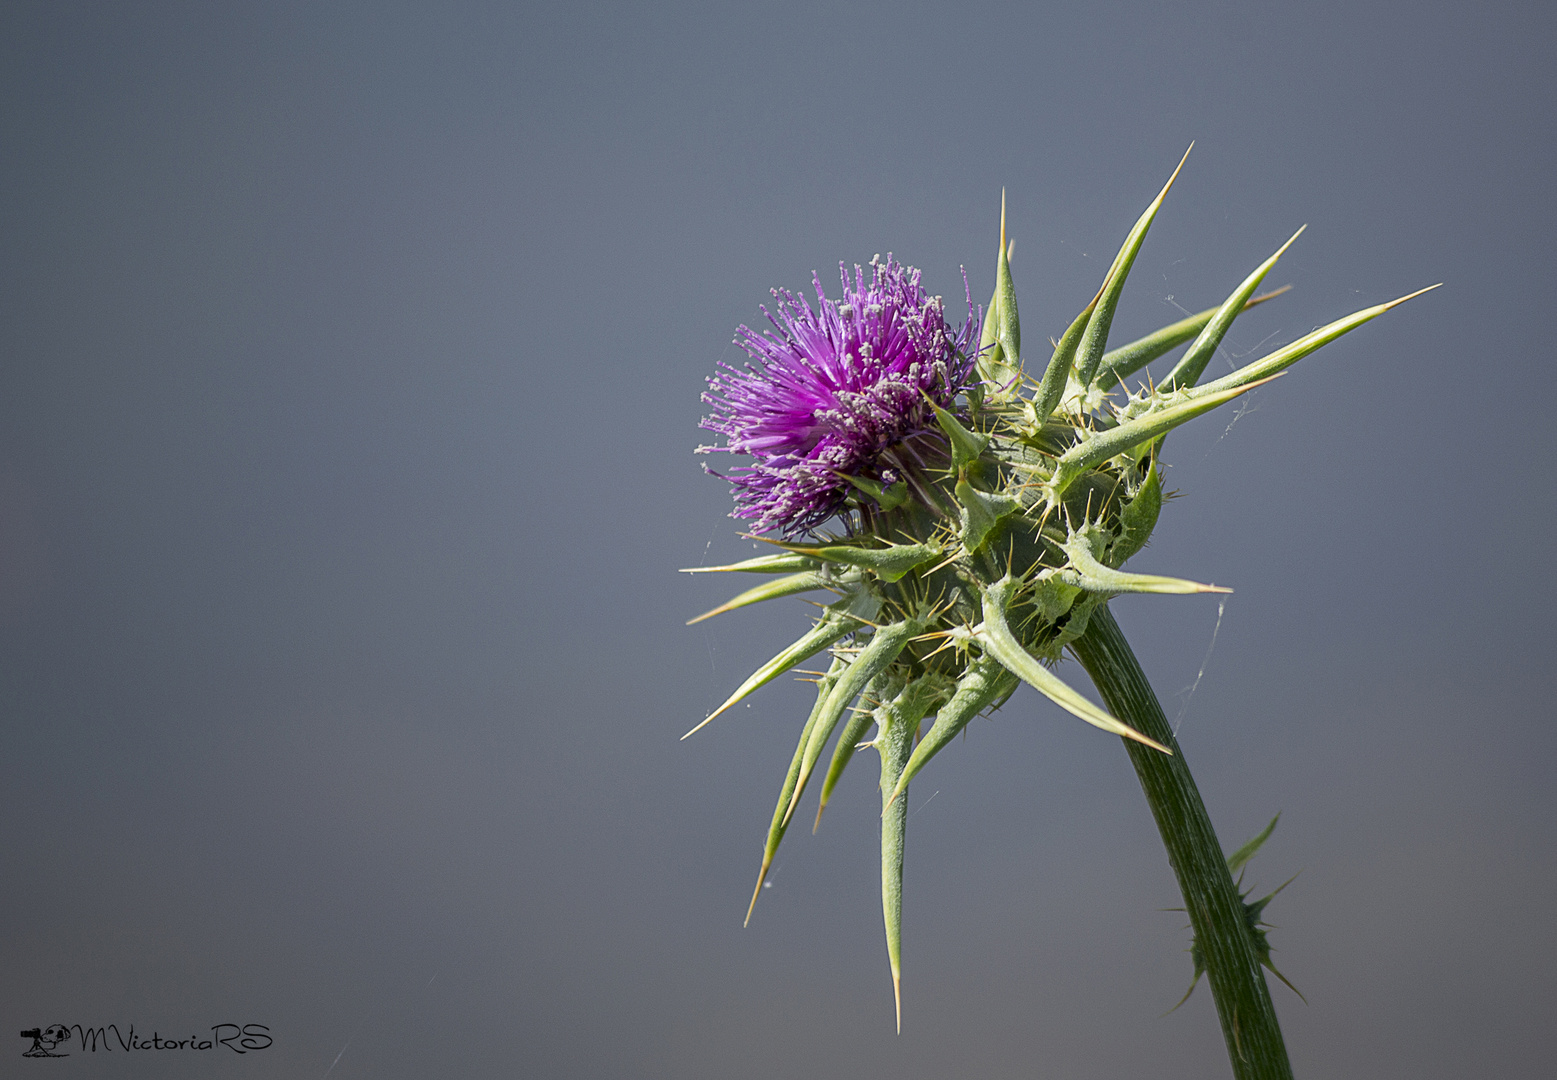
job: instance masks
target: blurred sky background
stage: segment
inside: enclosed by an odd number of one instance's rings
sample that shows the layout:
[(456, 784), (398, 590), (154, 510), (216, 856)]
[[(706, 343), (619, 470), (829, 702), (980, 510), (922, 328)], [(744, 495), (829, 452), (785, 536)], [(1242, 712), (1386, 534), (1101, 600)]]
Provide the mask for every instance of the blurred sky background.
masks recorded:
[(276, 1045), (256, 1054), (81, 1053), (49, 1067), (69, 1076), (180, 1077), (1209, 1077), (1228, 1069), (1207, 987), (1170, 1015), (1192, 972), (1176, 886), (1122, 747), (1026, 691), (941, 756), (913, 786), (906, 885), (904, 1034), (896, 1037), (880, 921), (873, 767), (848, 775), (819, 835), (791, 834), (749, 929), (741, 925), (774, 797), (811, 692), (781, 681), (685, 743), (677, 738), (808, 621), (798, 600), (682, 626), (742, 584), (674, 572), (745, 555), (725, 485), (699, 471), (703, 381), (768, 294), (891, 250), (961, 313), (963, 265), (977, 303), (991, 293), (1002, 185), (1027, 341), (1058, 334), (1093, 293), (1119, 241), (1193, 139), (1197, 144), (1131, 275), (1115, 343), (1216, 303), (1302, 223), (1310, 228), (1269, 279), (1294, 290), (1238, 321), (1216, 365), (1251, 357), (1354, 309), (1446, 282), (1168, 441), (1172, 501), (1136, 567), (1234, 586), (1219, 620), (1217, 597), (1132, 597), (1112, 605), (1158, 689), (1229, 849), (1283, 815), (1248, 879), (1265, 891), (1302, 872), (1268, 910), (1277, 964), (1309, 1000), (1272, 986), (1299, 1076), (1548, 1077), (1557, 1052), (1552, 667), (1552, 269), (1556, 8), (1533, 3), (662, 4), (12, 4), (0, 12), (0, 875), (0, 1054), (21, 1077), (19, 1028), (77, 1022), (188, 1036), (220, 1022), (269, 1024)]

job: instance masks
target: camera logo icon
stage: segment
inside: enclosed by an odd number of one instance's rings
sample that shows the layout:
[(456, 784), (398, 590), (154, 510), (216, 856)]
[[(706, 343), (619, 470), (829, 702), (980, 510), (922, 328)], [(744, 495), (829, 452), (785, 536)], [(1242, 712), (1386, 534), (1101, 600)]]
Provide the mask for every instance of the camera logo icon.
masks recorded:
[(52, 1025), (42, 1028), (36, 1028), (20, 1031), (20, 1037), (32, 1039), (32, 1046), (21, 1055), (30, 1058), (49, 1057), (62, 1057), (70, 1055), (54, 1051), (56, 1047), (70, 1038), (70, 1031), (65, 1025)]

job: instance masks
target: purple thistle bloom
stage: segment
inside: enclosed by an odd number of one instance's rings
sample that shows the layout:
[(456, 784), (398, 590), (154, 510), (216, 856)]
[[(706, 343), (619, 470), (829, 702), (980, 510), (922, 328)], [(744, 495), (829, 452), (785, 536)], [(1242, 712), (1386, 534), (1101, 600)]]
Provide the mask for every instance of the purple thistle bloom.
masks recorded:
[(721, 362), (702, 399), (713, 409), (700, 426), (725, 436), (728, 444), (698, 451), (749, 454), (755, 461), (720, 475), (732, 482), (736, 506), (733, 517), (755, 520), (758, 533), (778, 529), (790, 536), (812, 530), (840, 511), (853, 488), (838, 473), (890, 484), (900, 478), (882, 455), (909, 436), (936, 427), (925, 396), (946, 408), (968, 386), (979, 322), (969, 299), (969, 322), (956, 334), (944, 319), (941, 298), (924, 294), (919, 270), (897, 263), (889, 253), (885, 262), (873, 258), (870, 281), (856, 264), (853, 284), (840, 263), (843, 298), (827, 300), (816, 277), (817, 309), (786, 290), (773, 290), (778, 315), (762, 309), (775, 330), (758, 334), (742, 324), (734, 341), (755, 361), (743, 370)]

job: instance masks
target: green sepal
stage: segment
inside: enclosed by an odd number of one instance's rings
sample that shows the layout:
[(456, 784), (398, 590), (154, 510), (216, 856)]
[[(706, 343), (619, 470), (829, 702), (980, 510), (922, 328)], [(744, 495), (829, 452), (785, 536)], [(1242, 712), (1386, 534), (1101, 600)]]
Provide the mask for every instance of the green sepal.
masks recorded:
[(755, 557), (741, 562), (727, 565), (711, 567), (685, 568), (679, 571), (685, 573), (740, 572), (755, 573), (786, 573), (819, 568), (818, 560), (799, 554), (786, 552)]
[(1079, 344), (1102, 294), (1102, 289), (1073, 321), (1057, 343), (1031, 404), (1035, 420), (1040, 425), (1053, 413), (1063, 395)]
[(1008, 670), (1080, 719), (1110, 733), (1140, 742), (1164, 753), (1171, 753), (1168, 748), (1121, 722), (1081, 695), (1052, 673), (1016, 640), (1006, 621), (1006, 610), (1018, 590), (1018, 582), (1008, 573), (998, 582), (981, 590), (983, 623), (973, 631), (973, 636), (986, 651)]
[(799, 776), (803, 755), (811, 732), (833, 686), (845, 668), (844, 661), (835, 658), (828, 672), (818, 680), (817, 700), (803, 728), (787, 774), (783, 783), (767, 836), (761, 867), (744, 924), (748, 925), (767, 873), (787, 829), (787, 810)]
[(1144, 414), (1113, 427), (1094, 433), (1062, 454), (1044, 491), (1051, 505), (1057, 505), (1060, 497), (1071, 484), (1094, 465), (1123, 453), (1235, 398), (1253, 388), (1258, 381), (1214, 391), (1209, 386), (1200, 390), (1182, 391), (1161, 395), (1153, 400)]
[(1045, 625), (1054, 625), (1071, 612), (1078, 599), (1085, 591), (1066, 582), (1059, 576), (1060, 572), (1054, 568), (1039, 572), (1023, 599), (1026, 604), (1034, 608), (1041, 623)]
[(863, 748), (860, 743), (874, 720), (874, 710), (858, 707), (845, 723), (840, 733), (821, 789), (813, 833), (819, 828), (820, 821), (833, 791), (847, 766), (858, 750)]
[(1212, 382), (1187, 392), (1194, 398), (1207, 397), (1238, 389), (1246, 389), (1281, 372), (1302, 358), (1355, 328), (1407, 301), (1439, 287), (1435, 284), (1389, 302), (1361, 310), (1318, 329), (1267, 356)]
[(1246, 278), (1239, 287), (1217, 310), (1215, 315), (1201, 332), (1191, 347), (1170, 372), (1163, 384), (1169, 388), (1193, 386), (1198, 380), (1222, 339), (1236, 317), (1246, 306), (1255, 289), (1289, 247), (1306, 228), (1305, 224), (1275, 253)]
[(849, 704), (862, 693), (870, 682), (898, 657), (910, 639), (921, 631), (923, 625), (918, 619), (909, 619), (877, 629), (833, 687), (810, 734), (803, 758), (797, 785), (792, 795), (786, 818), (792, 815), (824, 746)]
[(799, 593), (826, 588), (833, 584), (833, 580), (825, 572), (808, 571), (765, 582), (745, 591), (714, 609), (687, 621), (687, 625), (692, 625), (717, 615), (767, 600), (795, 595)]
[(938, 710), (935, 721), (914, 749), (889, 798), (889, 803), (903, 793), (913, 777), (973, 719), (985, 709), (1014, 690), (1019, 680), (990, 656), (980, 656), (972, 662), (958, 680), (950, 700)]
[(1106, 391), (1168, 352), (1199, 334), (1219, 309), (1209, 308), (1168, 325), (1140, 339), (1104, 353), (1093, 384)]
[(1153, 220), (1188, 156), (1188, 151), (1158, 195), (1143, 213), (1127, 236), (1109, 271), (1078, 348), (1075, 363), (1077, 381), (1084, 387), (1090, 385), (1105, 351), (1112, 319), (1129, 271)]
[(862, 477), (856, 477), (835, 470), (835, 474), (872, 499), (886, 512), (903, 504), (908, 499), (908, 486), (906, 481), (900, 480), (886, 487), (875, 481)]
[(1007, 397), (1015, 390), (1021, 372), (1020, 333), (1014, 284), (1009, 267), (1010, 247), (1006, 237), (1005, 222), (1006, 214), (1004, 190), (1002, 198), (1000, 237), (995, 287), (981, 333), (977, 370), (981, 378), (995, 398)]
[(1162, 505), (1162, 490), (1154, 456), (1145, 477), (1134, 496), (1122, 509), (1119, 516), (1119, 532), (1109, 551), (1108, 564), (1117, 569), (1144, 547), (1156, 525)]
[(903, 863), (907, 813), (907, 798), (894, 802), (891, 796), (906, 765), (922, 711), (918, 717), (900, 714), (889, 706), (877, 712), (880, 729), (874, 742), (881, 759), (880, 787), (883, 809), (881, 824), (881, 871), (883, 915), (890, 969), (893, 984), (897, 1029), (901, 1033), (901, 916)]
[(952, 470), (958, 471), (977, 461), (989, 444), (991, 436), (978, 434), (969, 430), (951, 413), (928, 399), (938, 425), (948, 438), (952, 454)]
[(816, 819), (818, 825), (833, 790), (847, 765), (861, 745), (860, 741), (871, 722), (883, 727), (882, 710), (891, 709), (891, 715), (918, 726), (926, 714), (947, 697), (951, 689), (950, 679), (933, 672), (927, 672), (910, 683), (902, 676), (880, 677), (866, 693), (867, 698), (876, 692), (884, 703), (871, 710), (858, 709), (844, 727), (835, 746), (833, 758), (823, 784)]
[(1062, 547), (1069, 560), (1069, 567), (1059, 575), (1070, 584), (1094, 593), (1144, 593), (1185, 595), (1199, 593), (1230, 593), (1230, 589), (1175, 578), (1126, 572), (1111, 568), (1097, 559), (1098, 550), (1108, 541), (1106, 533), (1089, 525), (1071, 534)]
[(699, 724), (681, 737), (685, 739), (762, 686), (831, 645), (847, 634), (860, 629), (863, 621), (873, 616), (879, 604), (866, 590), (856, 589), (836, 603), (827, 607), (824, 614), (809, 631), (762, 666), (744, 681), (724, 703)]
[(790, 546), (790, 550), (816, 558), (825, 562), (842, 564), (871, 570), (884, 582), (895, 582), (915, 568), (940, 557), (943, 549), (934, 544), (900, 544), (878, 548), (849, 545), (803, 546)]
[(955, 487), (955, 495), (960, 507), (960, 529), (959, 538), (965, 551), (971, 554), (982, 546), (1000, 519), (1020, 510), (1021, 506), (1018, 500), (1001, 494), (992, 494), (980, 491), (963, 479), (959, 479)]
[(1089, 467), (1151, 439), (1276, 377), (1299, 360), (1346, 333), (1397, 306), (1439, 286), (1433, 285), (1384, 304), (1364, 309), (1329, 324), (1262, 358), (1204, 386), (1156, 393), (1143, 404), (1144, 411), (1121, 424), (1081, 442), (1060, 457), (1046, 492), (1052, 506), (1067, 486)]
[[(1107, 392), (1123, 380), (1178, 346), (1199, 334), (1221, 308), (1209, 308), (1164, 327), (1138, 340), (1104, 353), (1094, 385)], [(1246, 310), (1278, 296), (1289, 290), (1291, 286), (1283, 286), (1267, 293), (1248, 299), (1244, 306)]]
[(1082, 591), (1072, 606), (1065, 620), (1055, 628), (1054, 633), (1042, 642), (1041, 648), (1034, 646), (1028, 650), (1053, 665), (1057, 665), (1063, 658), (1063, 650), (1072, 643), (1086, 634), (1093, 614), (1101, 607), (1106, 607), (1107, 595)]
[[(999, 343), (996, 327), (996, 317), (1000, 296), (1000, 287), (998, 281), (998, 258), (997, 260), (997, 283), (988, 306), (985, 311), (982, 324), (977, 363), (977, 369), (982, 379), (991, 379), (1001, 363), (1003, 351)], [(1001, 244), (1002, 256), (1005, 244)]]

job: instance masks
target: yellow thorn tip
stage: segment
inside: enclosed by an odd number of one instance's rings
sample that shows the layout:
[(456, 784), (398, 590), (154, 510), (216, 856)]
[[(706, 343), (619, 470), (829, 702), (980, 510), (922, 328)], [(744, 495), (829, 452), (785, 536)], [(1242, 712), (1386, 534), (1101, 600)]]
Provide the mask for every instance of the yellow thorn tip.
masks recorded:
[(1444, 283), (1440, 282), (1435, 284), (1408, 294), (1381, 306), (1383, 310), (1387, 311), (1408, 301), (1440, 287)]
[(711, 610), (687, 621), (685, 625), (690, 626), (732, 609), (726, 604)]
[(755, 904), (762, 888), (767, 873), (771, 863), (771, 859), (765, 858), (759, 873), (746, 917), (743, 923), (743, 928), (747, 927), (754, 911)]
[(1245, 304), (1245, 310), (1252, 307), (1279, 296), (1289, 291), (1294, 287), (1290, 284), (1286, 284), (1269, 292), (1251, 297)]
[(1158, 205), (1163, 201), (1176, 180), (1191, 151), (1193, 150), (1194, 142), (1192, 141), (1175, 170), (1154, 202)]
[(697, 725), (684, 734), (678, 741), (683, 741), (700, 730), (736, 702), (734, 698), (727, 702)]
[(895, 969), (892, 974), (893, 982), (895, 1005), (897, 1034), (901, 1035), (901, 986), (900, 973)]
[[(1283, 244), (1273, 256), (1272, 261), (1280, 258), (1296, 240), (1297, 240), (1308, 227), (1306, 223), (1298, 229), (1287, 242)], [(1289, 285), (1283, 288), (1290, 288)]]

